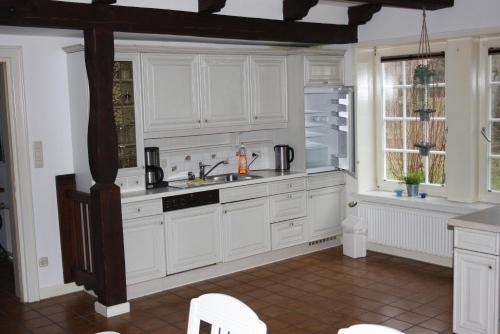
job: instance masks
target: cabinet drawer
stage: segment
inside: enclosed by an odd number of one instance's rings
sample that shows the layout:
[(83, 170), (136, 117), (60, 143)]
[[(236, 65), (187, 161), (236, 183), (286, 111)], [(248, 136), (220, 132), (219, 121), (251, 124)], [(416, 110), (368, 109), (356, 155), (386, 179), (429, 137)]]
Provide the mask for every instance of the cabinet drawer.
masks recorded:
[(305, 217), (307, 213), (306, 206), (306, 191), (292, 193), (279, 195), (274, 196), (270, 198), (270, 218), (271, 222), (278, 222), (286, 220), (298, 218)]
[(162, 199), (154, 199), (156, 200), (142, 201), (124, 204), (122, 206), (122, 218), (123, 220), (136, 218), (155, 215), (161, 214), (163, 213), (162, 204)]
[(329, 187), (334, 186), (341, 185), (345, 184), (344, 172), (335, 172), (333, 173), (328, 173), (312, 175), (308, 176), (307, 181), (307, 190)]
[(292, 192), (301, 191), (306, 189), (306, 179), (304, 178), (299, 178), (295, 179), (292, 179), (281, 181), (270, 183), (269, 187), (270, 191), (270, 195), (275, 195), (279, 194)]
[(268, 188), (267, 184), (259, 184), (255, 185), (245, 186), (220, 190), (220, 202), (223, 203), (234, 202), (239, 201), (256, 198), (264, 197), (268, 196)]
[(489, 232), (480, 231), (460, 228), (456, 228), (454, 235), (454, 247), (467, 250), (475, 251), (489, 254), (498, 255), (500, 254), (499, 247), (500, 242), (499, 240), (500, 234)]
[(304, 243), (308, 241), (308, 222), (307, 218), (306, 218), (272, 224), (271, 226), (272, 242), (272, 249), (274, 250), (288, 247)]

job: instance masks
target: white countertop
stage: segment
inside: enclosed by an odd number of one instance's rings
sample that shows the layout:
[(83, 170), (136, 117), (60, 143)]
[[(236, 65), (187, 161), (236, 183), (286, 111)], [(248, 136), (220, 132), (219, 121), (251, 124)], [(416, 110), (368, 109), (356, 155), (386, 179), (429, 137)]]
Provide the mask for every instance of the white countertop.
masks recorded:
[(169, 187), (144, 190), (126, 193), (121, 193), (121, 200), (122, 204), (140, 201), (149, 200), (166, 197), (204, 191), (229, 188), (276, 181), (302, 177), (309, 175), (305, 172), (293, 172), (295, 171), (278, 172), (274, 170), (260, 170), (258, 171), (251, 171), (250, 174), (261, 176), (261, 178), (251, 180), (228, 183), (221, 183), (203, 186), (191, 187), (185, 189)]
[(383, 204), (419, 209), (456, 214), (469, 214), (474, 212), (492, 207), (494, 205), (480, 202), (472, 203), (454, 202), (441, 197), (428, 196), (424, 199), (417, 197), (407, 197), (409, 196), (397, 197), (394, 192), (378, 191), (370, 191), (352, 195), (357, 199), (362, 201)]
[(449, 226), (466, 228), (479, 230), (500, 233), (500, 206), (495, 206), (490, 208), (469, 214), (453, 218), (449, 220), (448, 224)]

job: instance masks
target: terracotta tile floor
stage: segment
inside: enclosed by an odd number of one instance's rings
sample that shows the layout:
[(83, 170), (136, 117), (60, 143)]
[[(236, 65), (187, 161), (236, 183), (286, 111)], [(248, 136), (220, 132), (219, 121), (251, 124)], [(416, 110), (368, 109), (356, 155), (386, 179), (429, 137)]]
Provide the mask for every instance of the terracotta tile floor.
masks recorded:
[[(84, 293), (79, 293), (55, 298), (37, 303), (25, 305), (18, 303), (3, 285), (0, 294), (0, 333), (92, 333), (105, 330), (115, 330), (121, 333), (185, 333), (190, 299), (204, 293), (215, 292), (230, 294), (242, 300), (255, 310), (268, 327), (268, 333), (336, 333), (338, 329), (357, 323), (378, 323), (387, 325), (408, 333), (451, 333), (452, 305), (452, 271), (445, 268), (371, 252), (366, 259), (353, 260), (342, 256), (340, 247), (304, 256), (167, 291), (131, 301), (132, 313), (107, 320), (93, 312), (93, 298)], [(208, 327), (204, 327), (203, 332), (208, 334)]]

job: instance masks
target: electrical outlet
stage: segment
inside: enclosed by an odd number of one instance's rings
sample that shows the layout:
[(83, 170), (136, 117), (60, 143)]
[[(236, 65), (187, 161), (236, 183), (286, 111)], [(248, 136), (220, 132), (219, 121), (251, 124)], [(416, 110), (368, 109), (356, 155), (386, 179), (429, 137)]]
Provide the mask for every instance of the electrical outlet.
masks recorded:
[(44, 268), (42, 267), (47, 267), (48, 265), (48, 257), (41, 257), (39, 260), (39, 267)]

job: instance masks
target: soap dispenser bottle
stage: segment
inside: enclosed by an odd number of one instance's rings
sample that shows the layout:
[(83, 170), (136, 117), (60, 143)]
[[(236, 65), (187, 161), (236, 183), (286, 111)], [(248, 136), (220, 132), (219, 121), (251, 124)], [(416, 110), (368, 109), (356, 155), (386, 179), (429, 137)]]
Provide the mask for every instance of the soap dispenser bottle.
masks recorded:
[(241, 145), (238, 151), (238, 173), (241, 174), (248, 174), (248, 167), (247, 152), (246, 148), (242, 145)]

